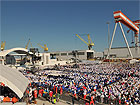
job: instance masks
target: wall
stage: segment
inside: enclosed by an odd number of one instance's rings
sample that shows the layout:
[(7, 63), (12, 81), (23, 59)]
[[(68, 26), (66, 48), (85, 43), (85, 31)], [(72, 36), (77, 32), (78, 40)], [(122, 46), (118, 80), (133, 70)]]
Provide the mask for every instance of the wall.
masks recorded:
[[(122, 48), (121, 47), (119, 48), (112, 48), (110, 51), (110, 55), (116, 55), (116, 58), (126, 58), (130, 57), (128, 50), (126, 47)], [(132, 53), (133, 57), (137, 57), (135, 53), (135, 48), (130, 48)], [(104, 52), (104, 56), (106, 56), (108, 52), (108, 49), (105, 49)], [(140, 58), (140, 55), (139, 56)]]

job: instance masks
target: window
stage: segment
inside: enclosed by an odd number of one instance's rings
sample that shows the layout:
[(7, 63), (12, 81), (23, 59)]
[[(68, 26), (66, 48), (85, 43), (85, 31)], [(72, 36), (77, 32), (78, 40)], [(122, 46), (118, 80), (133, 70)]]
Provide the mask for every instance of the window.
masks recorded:
[(66, 56), (68, 54), (66, 53), (61, 53), (61, 56)]
[(78, 55), (84, 55), (86, 53), (82, 52), (78, 52)]
[(72, 53), (68, 53), (68, 55), (74, 55)]
[(59, 56), (59, 53), (54, 54), (57, 56)]

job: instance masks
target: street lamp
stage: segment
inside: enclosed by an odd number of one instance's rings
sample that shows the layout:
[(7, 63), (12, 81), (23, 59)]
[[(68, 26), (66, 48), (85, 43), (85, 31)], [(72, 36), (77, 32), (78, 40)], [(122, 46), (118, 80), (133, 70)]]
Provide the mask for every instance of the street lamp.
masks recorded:
[(110, 39), (110, 31), (109, 26), (110, 22), (105, 23), (108, 25), (108, 54), (109, 56), (108, 57), (110, 58), (110, 53), (109, 49)]

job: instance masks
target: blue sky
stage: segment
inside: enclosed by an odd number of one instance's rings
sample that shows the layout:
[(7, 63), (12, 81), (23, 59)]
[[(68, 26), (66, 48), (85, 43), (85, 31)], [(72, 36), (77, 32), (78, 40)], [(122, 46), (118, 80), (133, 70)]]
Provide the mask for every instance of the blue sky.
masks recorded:
[[(127, 16), (132, 20), (136, 20), (140, 19), (140, 1), (1, 1), (1, 29), (0, 37), (1, 35), (0, 41), (6, 41), (6, 49), (17, 47), (23, 47), (27, 44), (29, 37), (33, 47), (37, 47), (43, 52), (36, 43), (47, 44), (49, 51), (66, 51), (78, 49), (79, 50), (83, 50), (87, 49), (87, 45), (82, 42), (75, 34), (90, 34), (91, 38), (96, 45), (92, 48), (96, 51), (103, 51), (108, 45), (108, 33), (106, 21), (110, 21), (110, 33), (112, 36), (113, 29), (115, 24), (113, 16), (113, 11), (117, 11), (120, 10)], [(119, 27), (117, 27), (117, 30), (113, 45), (115, 47), (122, 46), (126, 46), (123, 38)], [(123, 25), (128, 41), (131, 43), (131, 31), (128, 35), (126, 32), (129, 29)], [(87, 36), (81, 36), (81, 37), (87, 41)]]

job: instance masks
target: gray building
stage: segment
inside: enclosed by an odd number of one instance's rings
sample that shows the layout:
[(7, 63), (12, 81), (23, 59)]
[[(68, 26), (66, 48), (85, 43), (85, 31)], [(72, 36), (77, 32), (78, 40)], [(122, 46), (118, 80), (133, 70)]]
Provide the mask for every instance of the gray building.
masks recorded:
[[(108, 57), (113, 58), (130, 58), (129, 51), (128, 53), (128, 48), (126, 47), (114, 47), (116, 48), (111, 48), (110, 52), (110, 56)], [(135, 47), (130, 47), (130, 49), (134, 58), (140, 58), (140, 51), (139, 54), (137, 57), (135, 50)], [(104, 57), (106, 58), (108, 51), (108, 49), (105, 49), (103, 53), (104, 53)], [(139, 48), (140, 48), (140, 47), (139, 46)]]
[[(104, 51), (102, 52), (96, 52), (93, 50), (77, 50), (77, 59), (82, 60), (97, 59), (102, 59), (107, 57), (108, 49), (104, 49)], [(110, 58), (129, 58), (127, 59), (131, 58), (129, 54), (128, 49), (127, 47), (114, 47), (116, 48), (111, 48), (110, 53)], [(56, 52), (50, 52), (51, 57), (53, 57), (59, 60), (66, 60), (66, 61), (71, 59), (74, 58), (75, 58), (73, 53), (71, 52), (73, 51), (58, 51)], [(140, 53), (139, 51), (139, 56), (136, 55), (135, 51), (135, 47), (130, 47), (130, 49), (134, 58), (140, 58)]]
[[(61, 52), (57, 51), (59, 52), (50, 52), (51, 56), (53, 56), (53, 57), (58, 59), (59, 60), (68, 60), (72, 58), (75, 58), (73, 51), (61, 51), (63, 52), (59, 51)], [(94, 56), (94, 50), (76, 50), (77, 52), (77, 59), (83, 60), (92, 59)]]
[[(101, 59), (103, 58), (103, 52), (96, 52), (93, 50), (76, 50), (77, 52), (77, 59), (82, 60), (87, 60), (96, 58)], [(59, 60), (69, 60), (73, 58), (75, 58), (75, 55), (74, 57), (73, 51), (63, 51), (57, 52), (59, 51), (55, 52), (50, 52), (51, 56), (58, 59)]]

